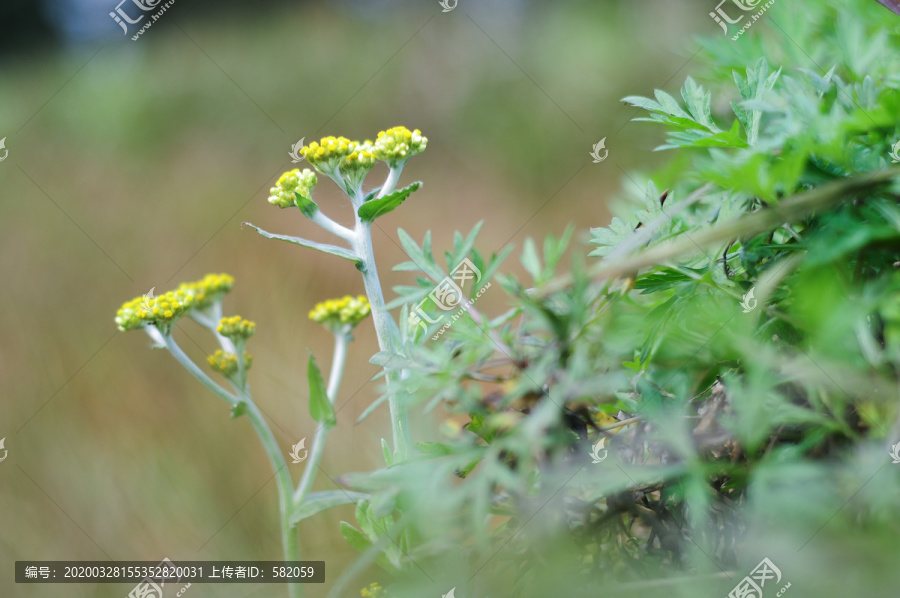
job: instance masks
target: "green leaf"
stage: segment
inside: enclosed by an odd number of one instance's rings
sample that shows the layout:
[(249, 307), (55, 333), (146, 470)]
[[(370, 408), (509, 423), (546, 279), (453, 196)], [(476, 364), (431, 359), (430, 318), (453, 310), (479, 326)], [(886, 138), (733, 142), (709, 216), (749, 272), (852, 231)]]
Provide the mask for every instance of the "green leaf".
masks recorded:
[(231, 418), (237, 418), (245, 414), (247, 410), (247, 404), (243, 401), (241, 401), (232, 406), (231, 411)]
[(337, 256), (354, 262), (359, 270), (362, 266), (362, 262), (351, 250), (332, 245), (325, 244), (307, 240), (299, 237), (295, 237), (270, 233), (248, 222), (243, 223), (255, 229), (258, 233), (267, 238), (285, 241), (294, 244)]
[(390, 449), (386, 440), (382, 437), (381, 444), (384, 458), (387, 466), (389, 467), (393, 464), (392, 462), (392, 458)]
[(676, 100), (669, 94), (661, 90), (655, 90), (655, 97), (665, 112), (672, 116), (689, 119), (690, 115), (681, 108)]
[(318, 211), (318, 206), (311, 198), (305, 197), (296, 192), (295, 193), (296, 203), (303, 214), (308, 218), (313, 218)]
[(380, 396), (368, 406), (358, 418), (356, 423), (359, 423), (363, 421), (373, 413), (378, 407), (389, 399), (389, 395), (386, 393)]
[(369, 497), (368, 494), (356, 492), (340, 490), (333, 491), (325, 491), (313, 493), (307, 496), (301, 505), (294, 505), (289, 521), (291, 525), (295, 525), (300, 521), (323, 511), (339, 506), (350, 504), (354, 504)]
[(373, 199), (362, 204), (357, 213), (363, 222), (372, 222), (378, 218), (392, 211), (397, 207), (412, 193), (421, 187), (421, 182), (415, 182), (408, 186), (378, 199)]
[[(425, 273), (435, 282), (441, 281), (445, 275), (437, 266), (431, 254), (422, 250), (411, 236), (402, 229), (398, 229), (398, 236), (404, 250), (418, 269)], [(425, 244), (430, 247), (430, 235), (426, 233)], [(407, 263), (402, 263), (403, 270), (412, 269)]]
[(531, 275), (532, 279), (536, 282), (540, 281), (542, 269), (540, 259), (534, 242), (530, 237), (525, 240), (522, 254), (520, 260), (526, 271)]
[(437, 442), (419, 442), (414, 445), (417, 450), (426, 455), (434, 457), (441, 457), (454, 454), (454, 450), (452, 446)]
[(340, 530), (342, 535), (353, 548), (360, 552), (364, 552), (372, 546), (372, 542), (366, 538), (364, 534), (353, 526), (345, 521), (340, 521)]
[(311, 417), (316, 421), (325, 425), (326, 429), (333, 427), (336, 422), (334, 409), (328, 397), (324, 381), (321, 373), (317, 365), (313, 355), (310, 351), (310, 358), (308, 364), (308, 379), (310, 395), (310, 400), (309, 404)]
[(681, 92), (683, 98), (688, 109), (695, 120), (717, 134), (720, 130), (712, 120), (711, 111), (711, 93), (700, 86), (689, 76), (688, 76)]

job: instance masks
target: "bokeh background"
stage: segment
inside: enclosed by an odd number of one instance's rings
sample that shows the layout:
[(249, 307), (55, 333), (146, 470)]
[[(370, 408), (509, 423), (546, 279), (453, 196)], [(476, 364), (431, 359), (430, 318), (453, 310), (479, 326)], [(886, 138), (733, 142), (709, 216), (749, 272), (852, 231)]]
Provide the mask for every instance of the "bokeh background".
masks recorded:
[[(0, 465), (0, 597), (122, 597), (128, 585), (18, 585), (12, 580), (15, 559), (150, 560), (281, 559), (276, 489), (265, 455), (246, 419), (230, 420), (229, 410), (143, 335), (117, 333), (112, 319), (119, 304), (154, 287), (159, 292), (212, 272), (229, 272), (238, 279), (225, 310), (255, 320), (253, 392), (284, 450), (316, 430), (308, 415), (305, 364), (309, 348), (323, 365), (330, 361), (331, 337), (306, 317), (311, 305), (324, 298), (363, 291), (358, 274), (346, 261), (261, 238), (241, 222), (253, 222), (271, 231), (326, 240), (298, 211), (279, 210), (266, 203), (269, 188), (290, 163), (287, 152), (295, 141), (333, 134), (366, 139), (397, 123), (420, 129), (430, 140), (426, 153), (408, 164), (403, 181), (422, 180), (425, 188), (378, 224), (374, 240), (385, 286), (410, 283), (409, 273), (389, 270), (404, 259), (395, 230), (402, 227), (418, 240), (430, 229), (438, 252), (449, 245), (454, 232), (485, 222), (478, 246), (485, 254), (576, 225), (580, 243), (589, 227), (608, 223), (611, 203), (644, 185), (640, 174), (663, 164), (667, 156), (653, 152), (661, 131), (629, 120), (636, 112), (619, 101), (625, 95), (649, 95), (656, 87), (677, 91), (698, 55), (697, 35), (719, 35), (711, 2), (463, 0), (448, 14), (434, 1), (222, 2), (179, 0), (135, 42), (108, 17), (115, 0), (5, 0), (0, 7), (0, 133), (10, 154), (0, 165), (0, 431), (9, 454)], [(390, 434), (384, 408), (360, 424), (355, 420), (380, 392), (368, 359), (378, 348), (369, 322), (357, 334), (340, 397), (339, 425), (329, 438), (316, 489), (334, 489), (337, 474), (382, 467), (379, 439)], [(330, 580), (356, 555), (338, 533), (338, 521), (354, 517), (349, 507), (306, 520), (300, 527), (303, 558), (326, 561)], [(198, 597), (283, 596), (279, 586), (194, 585), (187, 595)], [(214, 345), (199, 327), (184, 323), (180, 343), (200, 364)], [(335, 188), (324, 181), (316, 191), (321, 208), (344, 223), (352, 216)], [(415, 414), (415, 439), (434, 439), (438, 414)], [(610, 158), (595, 165), (588, 154), (592, 145), (605, 136)], [(504, 307), (499, 293), (481, 299), (485, 312), (498, 313)], [(326, 586), (308, 586), (308, 596), (325, 596)], [(519, 272), (515, 252), (506, 269)], [(375, 170), (369, 184), (377, 183), (386, 171)], [(290, 466), (297, 481), (302, 464)]]

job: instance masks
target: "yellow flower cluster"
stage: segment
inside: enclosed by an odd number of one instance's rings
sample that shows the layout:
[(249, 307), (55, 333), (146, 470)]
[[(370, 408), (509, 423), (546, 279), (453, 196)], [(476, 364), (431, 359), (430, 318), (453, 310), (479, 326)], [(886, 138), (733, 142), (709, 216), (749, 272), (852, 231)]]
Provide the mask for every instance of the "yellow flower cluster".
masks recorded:
[(195, 304), (195, 297), (180, 290), (168, 292), (157, 297), (141, 296), (124, 303), (117, 312), (115, 321), (119, 329), (123, 331), (133, 330), (152, 324), (168, 325), (176, 320)]
[(330, 326), (347, 325), (354, 327), (370, 313), (371, 309), (368, 299), (362, 295), (355, 297), (348, 296), (338, 299), (332, 299), (316, 304), (309, 314), (310, 320)]
[(384, 131), (379, 132), (373, 147), (373, 152), (377, 158), (386, 162), (391, 166), (394, 167), (404, 162), (409, 158), (424, 151), (427, 145), (427, 138), (423, 137), (418, 129), (411, 131), (401, 125)]
[[(238, 371), (238, 363), (235, 353), (227, 353), (220, 349), (207, 358), (208, 362), (213, 369), (231, 379)], [(249, 370), (252, 365), (252, 356), (244, 351), (244, 359), (245, 369)]]
[(373, 151), (373, 147), (370, 141), (362, 143), (355, 142), (355, 150), (342, 159), (339, 166), (341, 173), (346, 174), (354, 174), (360, 172), (366, 173), (375, 166), (377, 159)]
[(145, 295), (133, 299), (123, 304), (116, 313), (115, 321), (119, 330), (126, 331), (138, 329), (148, 325), (159, 325), (167, 328), (190, 309), (204, 309), (219, 299), (232, 288), (235, 279), (227, 274), (209, 274), (199, 281), (181, 284), (176, 290), (167, 292), (156, 297)]
[(217, 331), (224, 336), (233, 340), (242, 339), (246, 340), (254, 334), (255, 330), (256, 324), (241, 317), (237, 316), (225, 317), (220, 320)]
[(226, 293), (230, 291), (234, 283), (234, 278), (227, 274), (207, 274), (204, 278), (198, 281), (180, 284), (177, 290), (194, 296), (194, 307), (198, 309), (204, 309), (220, 299)]
[(300, 154), (304, 156), (310, 164), (322, 170), (332, 170), (343, 159), (354, 153), (356, 149), (360, 144), (358, 141), (353, 141), (345, 137), (338, 137), (330, 136), (321, 139), (320, 142), (312, 142), (300, 150)]
[(376, 582), (372, 582), (367, 588), (363, 588), (360, 592), (360, 595), (364, 598), (388, 598), (388, 593)]
[(270, 196), (268, 200), (270, 204), (283, 208), (298, 206), (297, 199), (295, 194), (299, 194), (302, 197), (311, 200), (311, 195), (312, 189), (317, 185), (317, 176), (311, 169), (305, 169), (301, 172), (298, 168), (281, 175), (275, 186), (270, 189)]

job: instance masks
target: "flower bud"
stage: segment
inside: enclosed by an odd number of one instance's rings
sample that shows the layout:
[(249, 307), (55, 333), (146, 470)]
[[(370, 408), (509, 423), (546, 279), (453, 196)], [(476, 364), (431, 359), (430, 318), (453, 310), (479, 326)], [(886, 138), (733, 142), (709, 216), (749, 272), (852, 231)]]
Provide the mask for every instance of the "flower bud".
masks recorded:
[[(238, 371), (238, 362), (235, 353), (227, 353), (220, 349), (207, 358), (208, 362), (213, 369), (228, 378), (233, 378)], [(244, 351), (244, 364), (245, 370), (249, 370), (252, 365), (252, 356)]]
[(233, 341), (237, 341), (238, 339), (245, 340), (251, 337), (255, 331), (256, 324), (241, 317), (237, 316), (225, 317), (220, 320), (217, 330), (219, 333)]
[(370, 313), (371, 309), (368, 299), (362, 295), (355, 297), (348, 296), (338, 299), (332, 299), (316, 304), (309, 314), (311, 320), (323, 324), (336, 333), (355, 327)]
[(312, 189), (317, 185), (317, 176), (311, 169), (305, 169), (301, 172), (298, 168), (282, 174), (275, 186), (270, 189), (270, 196), (268, 200), (270, 204), (283, 208), (295, 206), (302, 207), (298, 201), (297, 195), (311, 203)]
[(423, 137), (418, 129), (411, 132), (406, 127), (399, 126), (379, 132), (373, 147), (373, 152), (378, 159), (386, 162), (393, 168), (403, 164), (407, 159), (424, 151), (427, 145), (427, 138)]

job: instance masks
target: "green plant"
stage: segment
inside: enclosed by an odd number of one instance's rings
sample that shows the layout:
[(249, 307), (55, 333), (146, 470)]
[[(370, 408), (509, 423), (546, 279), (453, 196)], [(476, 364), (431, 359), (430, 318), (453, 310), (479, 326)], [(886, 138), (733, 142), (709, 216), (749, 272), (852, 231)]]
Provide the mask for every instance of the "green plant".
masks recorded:
[[(324, 301), (310, 310), (310, 318), (326, 326), (335, 336), (334, 356), (327, 387), (313, 355), (309, 354), (308, 371), (310, 417), (320, 425), (309, 453), (309, 459), (299, 484), (295, 488), (280, 448), (251, 394), (247, 376), (253, 357), (245, 351), (247, 340), (252, 336), (256, 325), (238, 316), (223, 317), (222, 301), (235, 281), (228, 274), (209, 275), (200, 281), (185, 284), (158, 297), (143, 295), (125, 303), (115, 317), (120, 331), (142, 329), (205, 386), (231, 406), (232, 417), (248, 416), (271, 462), (278, 486), (284, 558), (295, 562), (301, 558), (296, 526), (300, 521), (323, 510), (348, 503), (360, 503), (367, 495), (346, 491), (311, 492), (328, 430), (336, 424), (334, 405), (341, 382), (353, 329), (371, 312), (382, 351), (394, 352), (401, 334), (386, 309), (372, 249), (371, 224), (377, 218), (392, 211), (420, 186), (419, 182), (398, 190), (394, 189), (407, 160), (425, 149), (428, 140), (419, 133), (399, 126), (379, 133), (374, 143), (329, 137), (303, 147), (301, 153), (318, 172), (330, 178), (345, 192), (354, 207), (355, 227), (348, 230), (322, 213), (311, 197), (318, 178), (311, 169), (287, 171), (272, 189), (268, 202), (281, 208), (298, 207), (303, 215), (345, 243), (346, 247), (317, 243), (297, 237), (272, 234), (254, 226), (261, 235), (311, 248), (352, 261), (361, 272), (367, 295)], [(209, 366), (226, 378), (232, 390), (221, 387), (184, 353), (174, 338), (176, 323), (186, 315), (211, 331), (221, 346), (208, 360)], [(388, 393), (393, 431), (394, 453), (387, 460), (401, 462), (409, 456), (410, 444), (406, 407), (395, 393)], [(363, 194), (363, 181), (379, 159), (389, 165), (388, 177), (379, 188)], [(398, 378), (399, 369), (386, 367), (389, 386)], [(299, 584), (288, 584), (291, 597), (302, 595)]]
[[(286, 172), (272, 191), (271, 204), (294, 208), (344, 243), (333, 246), (259, 230), (260, 234), (349, 259), (362, 273), (381, 349), (371, 362), (384, 368), (386, 391), (367, 411), (389, 402), (394, 444), (383, 443), (386, 468), (340, 476), (348, 491), (311, 494), (306, 473), (294, 493), (281, 491), (286, 557), (298, 554), (290, 539), (295, 522), (333, 506), (356, 503), (356, 524), (341, 522), (341, 534), (363, 554), (333, 582), (330, 596), (344, 596), (355, 579), (375, 563), (391, 575), (391, 586), (370, 585), (364, 592), (419, 598), (457, 586), (459, 596), (540, 596), (565, 589), (568, 596), (635, 595), (660, 586), (676, 596), (725, 594), (766, 554), (808, 595), (875, 595), (897, 580), (885, 555), (895, 554), (900, 515), (893, 501), (900, 482), (886, 472), (888, 449), (900, 436), (896, 391), (900, 369), (900, 168), (890, 162), (900, 140), (900, 39), (880, 29), (876, 4), (846, 0), (826, 6), (800, 0), (771, 9), (783, 29), (744, 35), (738, 45), (727, 39), (705, 40), (708, 90), (688, 76), (678, 99), (664, 91), (624, 100), (644, 111), (640, 119), (664, 125), (673, 159), (609, 225), (591, 230), (592, 251), (564, 266), (573, 231), (525, 243), (520, 256), (528, 281), (497, 273), (510, 248), (486, 257), (475, 248), (480, 225), (436, 259), (430, 233), (419, 243), (401, 230), (398, 237), (410, 259), (394, 269), (416, 273), (416, 284), (397, 288), (398, 299), (385, 304), (368, 234), (373, 220), (399, 206), (420, 184), (394, 190), (405, 162), (427, 143), (418, 133), (399, 128), (382, 133), (373, 144), (328, 137), (303, 149), (305, 158), (346, 193), (355, 209), (355, 228), (347, 229), (323, 215), (311, 196), (318, 179), (311, 170)], [(138, 299), (122, 307), (120, 327), (143, 327), (206, 385), (214, 385), (171, 341), (174, 320), (186, 313), (212, 329), (222, 312), (208, 314), (188, 288), (158, 298), (159, 313), (137, 312)], [(348, 299), (312, 310), (339, 337), (328, 388), (310, 359), (311, 415), (327, 430), (345, 356), (348, 319), (364, 301)], [(496, 281), (506, 294), (509, 310), (489, 317), (473, 305), (448, 328), (440, 287), (464, 259), (477, 271), (476, 296)], [(223, 354), (213, 361), (233, 382), (235, 394), (214, 391), (256, 418), (245, 388), (248, 361), (236, 339), (220, 334)], [(441, 441), (410, 443), (407, 411), (415, 406), (445, 411)], [(872, 579), (824, 582), (813, 564), (833, 560), (835, 551)], [(391, 170), (383, 186), (365, 191), (363, 181), (377, 159), (387, 162)], [(269, 449), (264, 421), (258, 429), (277, 472), (284, 466)], [(253, 328), (236, 319), (224, 328), (246, 335)], [(591, 463), (592, 447), (606, 448), (609, 459)], [(307, 474), (322, 450), (317, 436)]]
[[(526, 241), (520, 260), (531, 280), (498, 277), (512, 309), (490, 318), (474, 310), (433, 344), (411, 334), (399, 354), (377, 356), (374, 363), (401, 362), (406, 372), (398, 385), (414, 402), (448, 410), (444, 441), (418, 444), (419, 458), (378, 471), (342, 476), (348, 487), (371, 494), (376, 516), (391, 516), (392, 532), (380, 538), (382, 549), (396, 542), (404, 556), (392, 595), (416, 597), (470, 580), (467, 596), (546, 596), (562, 588), (571, 596), (631, 595), (657, 587), (684, 596), (726, 594), (767, 553), (810, 594), (884, 593), (900, 517), (889, 498), (899, 488), (887, 469), (891, 444), (900, 439), (896, 392), (900, 354), (896, 303), (900, 295), (900, 168), (891, 164), (900, 136), (899, 39), (878, 26), (888, 15), (874, 4), (848, 1), (827, 7), (810, 2), (784, 3), (773, 14), (782, 29), (747, 37), (744, 45), (706, 39), (709, 90), (688, 76), (678, 99), (659, 89), (654, 98), (628, 97), (625, 101), (645, 111), (638, 120), (664, 124), (669, 134), (661, 149), (676, 153), (670, 166), (647, 179), (645, 192), (607, 227), (592, 230), (595, 264), (560, 267), (571, 231), (542, 244)], [(809, 562), (823, 561), (849, 541), (861, 555), (845, 559), (872, 574), (865, 589), (822, 576)], [(401, 266), (428, 276), (433, 259), (428, 235), (420, 246), (403, 244), (414, 263)], [(401, 288), (397, 305), (415, 305), (433, 284), (421, 275), (419, 287)], [(590, 447), (605, 445), (612, 458), (597, 465), (589, 460)], [(380, 549), (372, 538), (364, 562), (373, 562)], [(746, 67), (748, 49), (759, 57)]]

